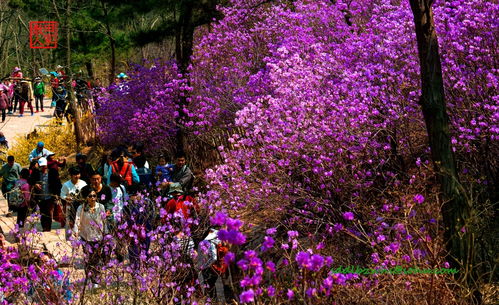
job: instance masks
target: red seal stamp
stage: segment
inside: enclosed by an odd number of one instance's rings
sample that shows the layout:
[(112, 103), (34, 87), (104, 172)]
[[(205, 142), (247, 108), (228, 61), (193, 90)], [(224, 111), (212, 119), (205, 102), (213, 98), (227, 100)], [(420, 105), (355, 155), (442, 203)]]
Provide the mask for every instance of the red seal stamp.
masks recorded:
[(54, 21), (29, 21), (30, 39), (30, 48), (41, 49), (50, 49), (57, 48), (58, 32), (58, 22)]

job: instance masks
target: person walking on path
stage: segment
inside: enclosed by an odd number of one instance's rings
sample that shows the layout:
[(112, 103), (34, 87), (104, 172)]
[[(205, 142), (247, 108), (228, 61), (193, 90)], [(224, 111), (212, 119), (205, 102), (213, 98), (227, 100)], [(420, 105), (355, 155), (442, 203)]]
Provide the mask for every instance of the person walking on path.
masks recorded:
[(49, 169), (52, 168), (56, 169), (58, 171), (66, 166), (66, 163), (67, 161), (65, 157), (57, 158), (56, 160), (55, 155), (55, 153), (52, 153), (47, 156), (47, 165)]
[(2, 113), (2, 123), (4, 123), (6, 119), (6, 114), (10, 104), (8, 96), (8, 88), (4, 86), (1, 86), (0, 89), (0, 109)]
[(20, 228), (24, 227), (25, 222), (28, 214), (30, 200), (31, 198), (30, 186), (28, 181), (30, 174), (28, 169), (25, 168), (21, 170), (20, 179), (16, 181), (15, 187), (19, 188), (21, 192), (23, 200), (18, 209), (17, 219), (16, 223), (18, 224)]
[(35, 99), (36, 112), (38, 113), (40, 108), (41, 112), (44, 112), (43, 105), (43, 101), (45, 93), (45, 85), (43, 81), (42, 81), (40, 77), (36, 77), (34, 80), (33, 88)]
[(13, 101), (12, 99), (13, 107), (13, 112), (16, 112), (17, 107), (19, 103), (21, 96), (22, 87), (21, 86), (21, 81), (23, 78), (23, 74), (20, 68), (19, 67), (15, 67), (11, 75), (11, 78), (13, 82)]
[(38, 141), (37, 147), (31, 152), (29, 156), (29, 160), (30, 162), (39, 160), (41, 158), (46, 158), (50, 155), (53, 154), (52, 152), (44, 148), (44, 142), (40, 141), (39, 143)]
[(67, 91), (63, 85), (61, 84), (56, 88), (54, 92), (55, 96), (55, 104), (56, 108), (54, 114), (60, 126), (63, 124), (62, 120), (66, 114), (68, 106), (68, 102), (66, 101)]
[(51, 108), (55, 107), (57, 99), (57, 94), (56, 92), (59, 86), (59, 80), (57, 77), (57, 72), (52, 72), (50, 73), (51, 75), (50, 84), (52, 91), (52, 100), (50, 108)]
[(62, 186), (60, 180), (58, 171), (54, 169), (48, 169), (46, 158), (40, 158), (38, 161), (39, 168), (33, 169), (29, 181), (34, 191), (33, 196), (40, 208), (42, 228), (44, 232), (50, 232), (51, 230), (52, 221), (55, 205), (56, 196), (59, 196)]
[(33, 116), (34, 112), (32, 104), (33, 99), (33, 95), (31, 87), (27, 81), (21, 81), (21, 90), (19, 102), (20, 102), (19, 108), (20, 112), (20, 116), (21, 118), (24, 114), (24, 106), (27, 102), (29, 108), (31, 112), (31, 116)]
[(66, 222), (71, 229), (74, 227), (76, 212), (80, 204), (81, 193), (82, 189), (88, 184), (86, 182), (80, 179), (80, 169), (77, 167), (73, 167), (69, 169), (69, 173), (71, 178), (62, 185), (60, 196), (63, 201), (64, 210), (66, 215)]
[(137, 173), (139, 177), (140, 183), (149, 188), (152, 178), (152, 172), (150, 168), (149, 164), (144, 154), (144, 144), (141, 142), (136, 142), (132, 147), (130, 153)]
[(93, 176), (94, 170), (92, 166), (92, 165), (86, 162), (87, 161), (87, 157), (85, 154), (79, 153), (76, 156), (76, 160), (80, 173), (80, 179), (84, 181), (88, 184), (90, 183), (90, 178), (92, 174)]
[(2, 79), (2, 86), (3, 88), (7, 88), (8, 106), (8, 114), (12, 114), (12, 101), (14, 90), (14, 84), (9, 81), (11, 80), (7, 77), (6, 77)]
[(22, 169), (20, 165), (15, 162), (14, 156), (8, 156), (7, 163), (3, 165), (0, 171), (0, 175), (3, 179), (1, 189), (4, 196), (7, 200), (8, 204), (8, 212), (7, 217), (11, 216), (14, 209), (11, 204), (10, 199), (8, 194), (14, 187), (16, 181), (20, 179), (20, 174)]
[(106, 216), (104, 205), (98, 202), (99, 198), (97, 192), (90, 188), (84, 188), (82, 191), (82, 195), (85, 200), (85, 203), (79, 206), (76, 213), (75, 223), (73, 229), (75, 236), (80, 238), (84, 243), (83, 247), (85, 255), (85, 270), (86, 276), (90, 279), (96, 289), (98, 287), (98, 283), (97, 279), (100, 273), (100, 268), (103, 262), (105, 262), (106, 253), (104, 253), (104, 245), (101, 244), (104, 236), (107, 232), (107, 227), (105, 221)]
[[(125, 151), (120, 149), (121, 150), (116, 150), (112, 152), (111, 157), (114, 161), (112, 162), (108, 172), (108, 178), (112, 173), (117, 174), (121, 177), (122, 181), (128, 189), (133, 184), (137, 184), (141, 181), (132, 162), (126, 161), (124, 156), (126, 155)], [(108, 185), (111, 181), (107, 181)]]
[(103, 184), (101, 175), (97, 172), (94, 172), (90, 177), (90, 184), (82, 188), (82, 192), (85, 190), (91, 189), (95, 191), (99, 197), (98, 196), (98, 201), (106, 207), (109, 207), (109, 209), (112, 209), (113, 205), (112, 200), (112, 192), (109, 186)]

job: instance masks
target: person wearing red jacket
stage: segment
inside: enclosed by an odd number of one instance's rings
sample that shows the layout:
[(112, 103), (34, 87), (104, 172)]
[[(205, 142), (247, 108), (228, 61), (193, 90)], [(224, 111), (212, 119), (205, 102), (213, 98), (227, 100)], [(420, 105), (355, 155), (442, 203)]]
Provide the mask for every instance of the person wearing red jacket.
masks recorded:
[(183, 195), (183, 191), (181, 185), (175, 185), (170, 187), (169, 194), (174, 197), (168, 201), (165, 207), (166, 211), (170, 214), (173, 214), (181, 209), (184, 219), (192, 218), (196, 216), (198, 211), (199, 211), (199, 207), (193, 197), (187, 195)]

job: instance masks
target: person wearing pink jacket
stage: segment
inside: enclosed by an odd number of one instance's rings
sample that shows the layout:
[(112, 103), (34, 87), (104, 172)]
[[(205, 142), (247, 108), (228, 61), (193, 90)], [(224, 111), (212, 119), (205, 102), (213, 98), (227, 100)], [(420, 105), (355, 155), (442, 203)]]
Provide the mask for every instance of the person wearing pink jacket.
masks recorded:
[(6, 118), (6, 112), (10, 105), (8, 95), (8, 90), (6, 86), (0, 85), (0, 108), (2, 115), (2, 123), (4, 123)]

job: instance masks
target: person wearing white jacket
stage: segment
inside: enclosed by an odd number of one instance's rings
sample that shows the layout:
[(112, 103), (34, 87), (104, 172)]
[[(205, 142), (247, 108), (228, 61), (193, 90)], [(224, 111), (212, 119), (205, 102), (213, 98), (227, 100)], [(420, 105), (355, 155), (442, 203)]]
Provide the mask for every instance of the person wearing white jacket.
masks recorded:
[(74, 227), (76, 211), (80, 203), (78, 199), (80, 199), (80, 193), (83, 187), (87, 185), (87, 183), (80, 179), (80, 169), (77, 167), (73, 167), (69, 169), (69, 172), (71, 179), (65, 182), (62, 186), (60, 196), (64, 203), (65, 208), (66, 222), (68, 224), (66, 232), (66, 236), (68, 239), (68, 231)]
[(85, 272), (90, 278), (95, 288), (97, 285), (97, 278), (100, 273), (100, 265), (104, 262), (103, 258), (105, 257), (103, 241), (104, 235), (107, 234), (106, 215), (106, 211), (104, 205), (97, 202), (97, 194), (92, 188), (86, 188), (82, 190), (82, 195), (86, 202), (78, 207), (73, 232), (78, 237), (84, 242), (85, 264)]

